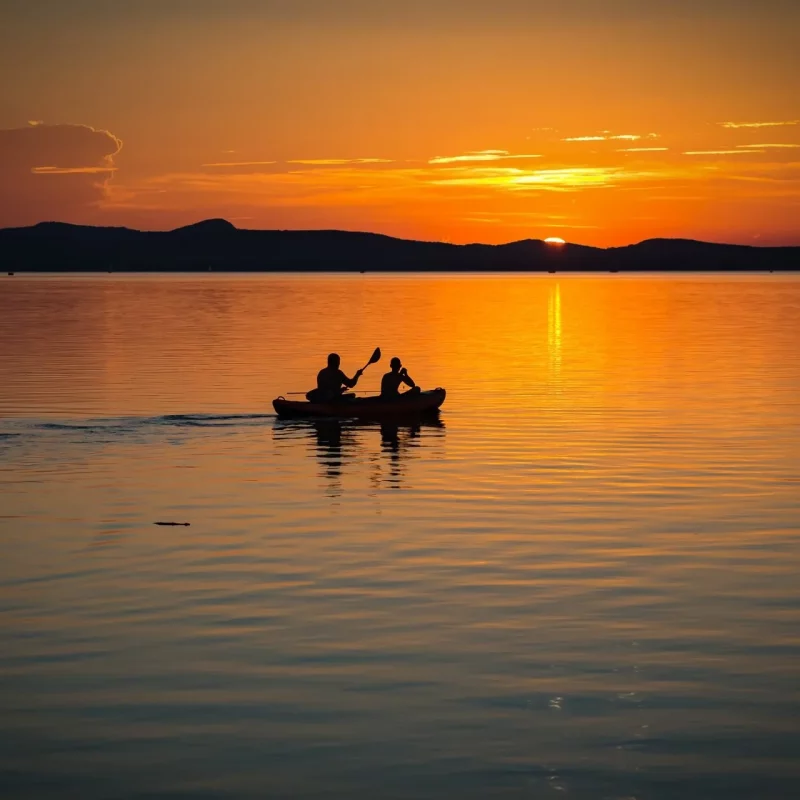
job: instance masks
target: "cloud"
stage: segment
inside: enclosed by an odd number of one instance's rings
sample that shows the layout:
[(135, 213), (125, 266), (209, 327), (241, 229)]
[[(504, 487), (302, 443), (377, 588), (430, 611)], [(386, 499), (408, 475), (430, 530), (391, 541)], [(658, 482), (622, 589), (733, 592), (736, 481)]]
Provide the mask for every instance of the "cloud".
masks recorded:
[(286, 161), (287, 164), (318, 166), (341, 166), (367, 164), (372, 164), (393, 163), (392, 159), (374, 158), (357, 158), (353, 159), (337, 158), (329, 159), (298, 159)]
[(456, 174), (446, 178), (434, 177), (429, 180), (431, 184), (445, 186), (480, 186), (511, 190), (538, 189), (556, 191), (573, 191), (586, 188), (596, 188), (613, 185), (619, 180), (633, 177), (635, 173), (627, 173), (620, 168), (598, 167), (573, 167), (552, 169), (530, 170), (510, 168), (464, 168), (452, 171)]
[(745, 150), (743, 149), (735, 149), (731, 150), (713, 150), (691, 151), (687, 151), (683, 152), (683, 155), (744, 155), (766, 152), (764, 150), (752, 149)]
[(792, 120), (788, 121), (758, 122), (747, 123), (727, 122), (717, 123), (724, 128), (736, 129), (741, 128), (759, 128), (768, 127), (791, 126), (800, 124), (800, 120)]
[(737, 145), (737, 148), (744, 149), (779, 149), (783, 148), (788, 149), (793, 149), (800, 148), (800, 144), (780, 143), (772, 143), (768, 144), (755, 144)]
[(523, 186), (554, 186), (566, 188), (575, 188), (598, 187), (613, 185), (624, 173), (620, 170), (615, 168), (597, 167), (578, 167), (574, 168), (549, 169), (532, 171), (522, 175), (516, 176), (511, 180), (512, 185)]
[(508, 151), (504, 150), (484, 150), (482, 151), (472, 151), (463, 155), (442, 157), (444, 156), (439, 156), (429, 159), (428, 164), (443, 164), (465, 162), (482, 162), (504, 160), (527, 159), (541, 158), (542, 154), (512, 154)]
[(475, 211), (463, 218), (464, 221), (482, 224), (500, 224), (507, 228), (523, 228), (533, 230), (587, 229), (596, 229), (600, 226), (579, 221), (576, 217), (545, 212), (515, 211)]
[[(343, 166), (393, 163), (392, 160), (380, 158), (321, 158), (319, 159), (297, 159), (281, 162), (293, 165), (316, 166)], [(280, 163), (274, 160), (248, 160), (242, 161), (211, 162), (202, 164), (202, 168), (229, 168), (263, 166), (272, 166)]]
[(43, 175), (47, 174), (54, 175), (79, 174), (101, 174), (115, 172), (118, 168), (105, 166), (97, 167), (66, 167), (43, 166), (39, 167), (34, 167), (31, 172), (37, 175)]
[[(622, 139), (602, 147), (608, 151), (602, 161), (588, 155), (583, 147), (563, 148), (560, 161), (513, 160), (533, 156), (495, 148), (415, 160), (313, 158), (279, 162), (260, 168), (261, 162), (220, 161), (213, 164), (235, 165), (228, 169), (209, 168), (114, 180), (110, 197), (103, 205), (106, 225), (112, 220), (131, 225), (133, 220), (146, 220), (148, 226), (163, 227), (166, 219), (180, 221), (214, 216), (235, 217), (253, 216), (262, 225), (285, 227), (327, 225), (385, 230), (382, 226), (403, 217), (418, 219), (420, 225), (444, 225), (443, 220), (501, 220), (497, 225), (538, 224), (533, 217), (505, 217), (510, 208), (546, 206), (549, 212), (570, 211), (561, 227), (589, 225), (631, 202), (635, 203), (673, 196), (675, 204), (701, 197), (728, 202), (746, 202), (759, 195), (795, 200), (798, 196), (798, 171), (790, 161), (799, 150), (771, 150), (750, 146), (688, 151), (682, 159), (679, 147), (654, 147), (661, 142), (644, 134), (638, 146)], [(758, 158), (735, 158), (764, 151)], [(541, 224), (553, 227), (554, 220), (546, 219)], [(769, 158), (777, 153), (791, 158)], [(621, 160), (618, 153), (632, 153)]]
[[(111, 197), (104, 209), (109, 213), (131, 215), (157, 214), (161, 219), (166, 214), (201, 216), (229, 216), (258, 214), (285, 215), (288, 209), (317, 209), (332, 218), (368, 208), (371, 214), (396, 214), (401, 207), (418, 214), (421, 207), (433, 208), (437, 204), (462, 203), (473, 200), (483, 202), (492, 196), (539, 192), (575, 192), (649, 179), (653, 172), (584, 166), (534, 170), (511, 166), (507, 161), (478, 165), (455, 164), (435, 165), (396, 165), (386, 169), (375, 169), (373, 164), (356, 164), (333, 169), (321, 166), (266, 172), (230, 172), (213, 170), (170, 174), (141, 179), (128, 185), (115, 183)], [(496, 216), (490, 212), (479, 216)]]
[(127, 185), (114, 185), (108, 208), (113, 210), (158, 211), (164, 209), (185, 213), (199, 208), (204, 215), (229, 215), (251, 213), (256, 209), (300, 207), (314, 207), (333, 209), (395, 202), (398, 195), (408, 198), (421, 186), (421, 170), (403, 167), (376, 170), (372, 163), (344, 165), (332, 170), (326, 165), (316, 165), (309, 168), (277, 171), (217, 171), (172, 173), (144, 178)]
[(108, 182), (115, 171), (114, 158), (122, 147), (122, 141), (108, 131), (95, 129), (86, 125), (48, 125), (37, 121), (24, 128), (0, 130), (0, 226), (28, 225), (44, 220), (85, 220), (87, 210), (96, 210), (105, 198)]
[[(591, 142), (615, 140), (637, 141), (641, 139), (642, 135), (628, 134), (606, 135), (609, 132), (604, 132), (603, 135), (595, 135), (563, 138), (561, 141), (568, 142)], [(658, 134), (648, 134), (648, 138), (656, 138)]]
[(276, 161), (241, 161), (239, 162), (221, 162), (205, 163), (200, 166), (207, 168), (221, 168), (230, 167), (253, 166), (273, 165), (277, 163)]

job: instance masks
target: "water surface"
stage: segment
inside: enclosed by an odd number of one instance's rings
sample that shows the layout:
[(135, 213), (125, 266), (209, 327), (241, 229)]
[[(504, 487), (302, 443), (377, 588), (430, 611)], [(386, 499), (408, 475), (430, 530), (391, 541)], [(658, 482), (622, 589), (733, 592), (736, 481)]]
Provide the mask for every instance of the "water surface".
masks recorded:
[[(573, 277), (469, 276), (163, 276), (17, 277), (0, 282), (0, 738), (0, 795), (4, 798), (355, 798), (790, 798), (800, 791), (800, 580), (800, 280), (793, 276)], [(441, 418), (416, 427), (277, 421), (269, 403), (278, 394), (309, 388), (328, 351), (338, 349), (348, 374), (363, 365), (377, 344), (385, 359), (368, 369), (359, 388), (375, 390), (392, 354), (400, 356), (419, 384), (449, 389)], [(189, 522), (189, 527), (155, 526), (156, 521)]]

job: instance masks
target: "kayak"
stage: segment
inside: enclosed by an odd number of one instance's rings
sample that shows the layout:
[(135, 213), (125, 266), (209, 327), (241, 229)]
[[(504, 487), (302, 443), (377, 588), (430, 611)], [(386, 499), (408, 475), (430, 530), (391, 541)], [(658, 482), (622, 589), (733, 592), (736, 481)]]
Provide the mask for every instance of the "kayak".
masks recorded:
[(437, 411), (445, 401), (446, 391), (442, 388), (415, 393), (407, 392), (394, 399), (389, 400), (379, 397), (358, 397), (344, 398), (338, 403), (326, 403), (288, 400), (281, 396), (273, 400), (273, 406), (278, 416), (285, 418), (322, 417), (335, 418), (381, 419), (428, 414)]

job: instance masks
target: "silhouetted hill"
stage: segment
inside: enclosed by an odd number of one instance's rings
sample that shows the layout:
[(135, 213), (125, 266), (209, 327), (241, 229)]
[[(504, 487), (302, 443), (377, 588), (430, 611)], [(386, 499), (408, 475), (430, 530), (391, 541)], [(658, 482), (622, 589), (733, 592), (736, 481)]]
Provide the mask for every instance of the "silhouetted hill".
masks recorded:
[(170, 231), (144, 232), (118, 227), (92, 227), (50, 222), (24, 228), (0, 229), (0, 269), (7, 271), (285, 271), (618, 271), (797, 270), (800, 266), (800, 247), (756, 247), (716, 244), (678, 239), (654, 239), (624, 247), (603, 249), (571, 244), (558, 246), (531, 239), (499, 245), (472, 244), (460, 245), (399, 239), (379, 234), (336, 231), (239, 230), (226, 220), (212, 219)]

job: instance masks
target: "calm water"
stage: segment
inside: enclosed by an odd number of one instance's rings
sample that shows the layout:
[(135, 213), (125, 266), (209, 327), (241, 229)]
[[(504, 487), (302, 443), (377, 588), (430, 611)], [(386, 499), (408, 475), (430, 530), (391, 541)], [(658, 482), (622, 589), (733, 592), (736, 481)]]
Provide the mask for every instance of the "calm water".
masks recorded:
[[(0, 797), (6, 798), (658, 798), (790, 798), (800, 791), (800, 277), (366, 277), (2, 277), (0, 285)], [(277, 422), (270, 410), (274, 395), (309, 388), (328, 351), (338, 349), (348, 374), (363, 364), (378, 344), (385, 360), (367, 371), (359, 388), (375, 389), (390, 356), (400, 355), (419, 384), (449, 389), (440, 422), (417, 428)], [(190, 522), (190, 527), (155, 527), (155, 521)]]

